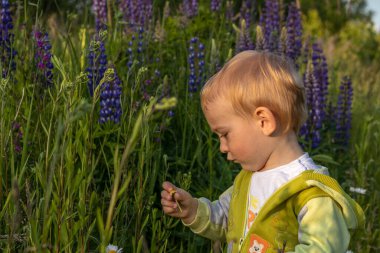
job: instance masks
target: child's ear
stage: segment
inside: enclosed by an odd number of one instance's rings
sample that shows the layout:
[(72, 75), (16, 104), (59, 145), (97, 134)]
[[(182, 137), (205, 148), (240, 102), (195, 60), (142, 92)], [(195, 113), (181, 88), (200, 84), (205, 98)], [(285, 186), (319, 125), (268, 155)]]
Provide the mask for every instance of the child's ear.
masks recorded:
[(277, 128), (277, 124), (275, 116), (267, 107), (258, 107), (257, 109), (256, 107), (254, 114), (254, 119), (255, 117), (257, 123), (262, 131), (264, 135), (269, 136), (275, 133), (275, 132)]

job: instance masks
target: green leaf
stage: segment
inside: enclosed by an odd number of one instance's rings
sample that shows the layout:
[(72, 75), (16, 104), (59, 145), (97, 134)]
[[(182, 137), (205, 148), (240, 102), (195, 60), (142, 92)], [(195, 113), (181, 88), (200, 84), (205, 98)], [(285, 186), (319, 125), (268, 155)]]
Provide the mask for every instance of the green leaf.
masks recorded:
[(339, 163), (334, 160), (331, 156), (324, 154), (316, 154), (318, 155), (313, 155), (312, 158), (314, 161), (320, 163), (325, 164), (340, 165)]

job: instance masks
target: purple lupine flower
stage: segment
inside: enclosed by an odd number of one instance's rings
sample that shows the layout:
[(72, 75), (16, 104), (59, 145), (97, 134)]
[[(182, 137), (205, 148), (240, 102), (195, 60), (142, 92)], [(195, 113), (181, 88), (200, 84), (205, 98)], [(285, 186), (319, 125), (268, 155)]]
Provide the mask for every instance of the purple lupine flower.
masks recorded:
[(310, 62), (307, 66), (306, 71), (304, 75), (304, 82), (306, 97), (306, 102), (308, 106), (308, 119), (302, 127), (300, 132), (301, 136), (304, 136), (305, 140), (311, 142), (312, 148), (316, 148), (321, 142), (321, 137), (320, 133), (322, 126), (322, 122), (321, 113), (322, 109), (320, 97), (321, 91), (320, 86), (314, 74), (313, 66)]
[(184, 9), (184, 14), (188, 17), (190, 18), (196, 16), (198, 13), (198, 0), (183, 0), (182, 4)]
[(196, 92), (197, 90), (196, 79), (197, 81), (196, 73), (195, 52), (195, 48), (193, 44), (195, 44), (197, 40), (197, 38), (192, 38), (190, 42), (189, 51), (188, 61), (190, 73), (189, 78), (189, 87), (188, 87), (190, 92)]
[(109, 78), (103, 83), (102, 82), (100, 97), (100, 113), (99, 122), (102, 124), (108, 122), (119, 123), (122, 113), (121, 102), (121, 95), (122, 91), (121, 86), (121, 81), (117, 74), (115, 69), (113, 68), (112, 75), (107, 77)]
[(51, 61), (51, 45), (48, 36), (47, 32), (44, 33), (38, 30), (34, 30), (33, 35), (36, 44), (35, 49), (35, 58), (37, 66), (37, 81), (45, 88), (51, 87), (53, 83), (53, 75), (52, 70), (54, 66)]
[(107, 58), (105, 50), (105, 45), (103, 39), (100, 34), (96, 34), (91, 42), (89, 49), (88, 60), (88, 66), (86, 70), (88, 78), (88, 88), (91, 96), (93, 96), (94, 92), (96, 88), (99, 84), (107, 68)]
[(121, 0), (119, 4), (119, 8), (120, 8), (123, 14), (124, 21), (128, 23), (131, 28), (132, 26), (132, 28), (136, 26), (143, 27), (151, 20), (152, 16), (152, 10), (153, 12), (152, 4), (153, 6), (152, 0)]
[(95, 14), (96, 30), (98, 32), (101, 30), (106, 30), (107, 28), (107, 0), (93, 0), (93, 4), (92, 6), (94, 14)]
[(225, 16), (226, 20), (231, 21), (232, 21), (234, 14), (233, 6), (233, 2), (229, 0), (226, 3), (225, 12)]
[(125, 22), (126, 22), (132, 26), (135, 24), (135, 19), (136, 21), (135, 15), (136, 17), (135, 13), (136, 11), (134, 7), (134, 1), (132, 0), (121, 0), (119, 3), (119, 7), (123, 14), (123, 18)]
[(204, 49), (205, 47), (203, 43), (199, 42), (198, 45), (198, 51), (197, 55), (198, 65), (198, 74), (197, 85), (200, 86), (202, 85), (205, 77), (205, 60)]
[(10, 72), (15, 70), (16, 66), (14, 59), (17, 53), (17, 51), (13, 48), (14, 36), (12, 31), (13, 27), (12, 17), (10, 11), (10, 5), (8, 0), (3, 0), (0, 2), (1, 6), (1, 10), (0, 35), (0, 54), (1, 60), (0, 58), (2, 69), (2, 77), (6, 77)]
[(349, 77), (345, 76), (342, 80), (339, 88), (339, 92), (335, 114), (336, 129), (335, 138), (336, 143), (344, 145), (348, 144), (350, 136), (351, 125), (352, 115), (351, 108), (352, 110), (353, 90), (352, 83)]
[(138, 55), (143, 53), (144, 45), (144, 29), (141, 27), (139, 27), (138, 32), (137, 50)]
[(300, 11), (295, 4), (296, 3), (291, 3), (289, 6), (288, 11), (288, 15), (286, 21), (286, 41), (285, 45), (286, 45), (285, 53), (287, 57), (291, 59), (296, 63), (296, 62), (298, 58), (301, 54), (302, 44), (302, 26), (301, 15)]
[(252, 23), (253, 10), (252, 9), (252, 0), (245, 0), (244, 2), (243, 0), (240, 10), (240, 17), (245, 20), (247, 29), (249, 29)]
[(126, 54), (128, 58), (127, 65), (128, 69), (130, 69), (132, 67), (134, 58), (133, 49), (135, 38), (136, 38), (135, 35), (132, 35), (131, 40), (129, 41), (127, 50)]
[(313, 51), (312, 52), (312, 60), (314, 71), (314, 76), (315, 76), (320, 87), (320, 94), (318, 94), (319, 99), (321, 106), (320, 104), (321, 114), (321, 118), (322, 122), (325, 119), (327, 102), (328, 88), (328, 68), (327, 64), (326, 59), (320, 46), (316, 43), (315, 42), (312, 46)]
[(316, 42), (312, 46), (312, 51), (311, 60), (308, 64), (307, 70), (305, 74), (305, 86), (307, 101), (309, 108), (309, 119), (301, 130), (301, 135), (304, 135), (306, 140), (311, 141), (313, 148), (317, 147), (320, 143), (321, 139), (320, 134), (324, 120), (326, 117), (327, 99), (326, 99), (328, 92), (328, 76), (327, 65), (326, 60), (321, 49)]
[(12, 124), (13, 140), (13, 144), (14, 150), (16, 154), (21, 154), (22, 152), (22, 143), (23, 133), (21, 125), (17, 122), (13, 122)]
[(250, 36), (248, 28), (246, 27), (245, 20), (242, 20), (241, 22), (239, 35), (238, 37), (238, 41), (236, 45), (236, 51), (239, 52), (247, 50), (251, 50), (255, 49), (255, 47)]
[(189, 77), (189, 92), (194, 93), (198, 91), (200, 87), (204, 80), (205, 69), (204, 52), (204, 44), (201, 43), (197, 37), (193, 37), (190, 41), (189, 52), (188, 61), (190, 74)]
[[(128, 57), (127, 66), (129, 70), (132, 66), (134, 62), (137, 62), (137, 66), (143, 64), (144, 60), (144, 56), (145, 44), (144, 39), (145, 41), (144, 34), (144, 30), (142, 27), (138, 27), (140, 28), (137, 28), (137, 34), (132, 34), (131, 39), (128, 44), (126, 55)], [(136, 38), (137, 35), (137, 40)]]
[(221, 0), (211, 0), (211, 4), (210, 2), (211, 7), (211, 11), (215, 12), (220, 10), (221, 6)]
[(277, 0), (266, 0), (262, 15), (260, 17), (260, 23), (261, 27), (264, 27), (264, 49), (272, 52), (276, 52), (278, 49), (278, 42), (280, 34), (280, 22), (279, 5)]
[(311, 38), (312, 37), (308, 36), (303, 44), (301, 51), (301, 58), (302, 64), (307, 65), (308, 61), (308, 60), (310, 57), (310, 50)]
[(153, 11), (153, 5), (152, 0), (139, 0), (137, 5), (138, 7), (139, 13), (138, 18), (140, 26), (144, 26), (146, 24), (151, 20)]

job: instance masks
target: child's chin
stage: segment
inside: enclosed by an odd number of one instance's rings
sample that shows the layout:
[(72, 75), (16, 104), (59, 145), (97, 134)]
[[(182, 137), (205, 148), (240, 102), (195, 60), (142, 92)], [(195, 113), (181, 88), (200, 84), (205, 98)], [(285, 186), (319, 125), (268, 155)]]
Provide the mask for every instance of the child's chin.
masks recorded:
[(240, 164), (243, 170), (248, 171), (253, 171), (255, 170), (251, 167), (253, 166), (243, 165), (245, 164)]

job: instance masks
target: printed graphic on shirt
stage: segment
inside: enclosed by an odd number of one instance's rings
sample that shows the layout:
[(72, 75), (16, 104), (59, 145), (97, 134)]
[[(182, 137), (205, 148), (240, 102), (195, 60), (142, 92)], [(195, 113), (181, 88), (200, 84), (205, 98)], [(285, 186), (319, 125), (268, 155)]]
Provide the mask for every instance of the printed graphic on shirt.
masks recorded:
[(250, 195), (250, 202), (251, 206), (253, 209), (257, 209), (259, 200), (254, 196), (252, 195)]
[(248, 210), (248, 214), (246, 231), (248, 231), (252, 225), (257, 215), (257, 209), (259, 202), (257, 198), (256, 198), (252, 195), (251, 194), (249, 200), (250, 204)]
[(252, 234), (250, 240), (250, 245), (248, 253), (265, 253), (269, 247), (270, 245), (268, 242), (259, 236), (255, 234)]
[(248, 213), (247, 229), (248, 231), (252, 225), (254, 220), (256, 216), (256, 214), (251, 210), (249, 210)]

